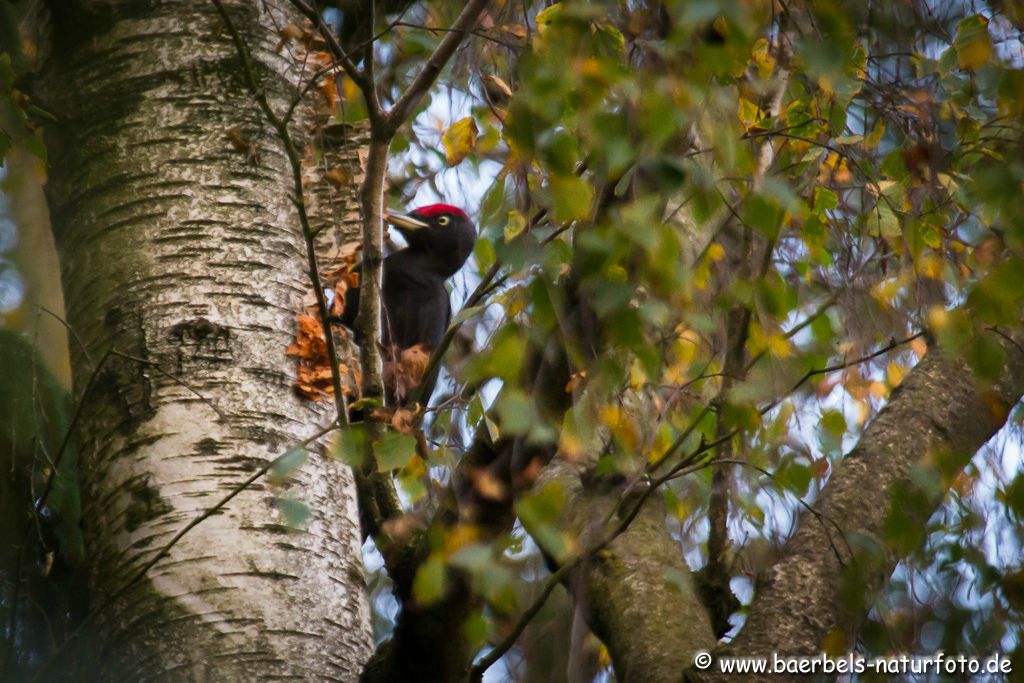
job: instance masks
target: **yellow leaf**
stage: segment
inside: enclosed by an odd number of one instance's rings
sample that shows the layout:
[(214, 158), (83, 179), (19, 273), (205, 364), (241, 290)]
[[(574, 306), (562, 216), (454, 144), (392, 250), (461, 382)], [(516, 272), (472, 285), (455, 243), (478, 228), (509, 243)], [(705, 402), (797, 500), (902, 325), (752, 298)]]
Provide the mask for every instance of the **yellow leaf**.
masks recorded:
[(856, 420), (859, 425), (863, 425), (871, 415), (871, 404), (867, 401), (863, 400), (855, 401)]
[(920, 274), (925, 277), (938, 280), (942, 280), (944, 269), (944, 263), (939, 257), (934, 254), (927, 253), (920, 256), (917, 265), (917, 269)]
[(558, 17), (562, 10), (562, 6), (558, 3), (557, 3), (543, 10), (536, 15), (535, 22), (539, 33), (543, 34), (550, 24)]
[(901, 279), (897, 277), (889, 277), (876, 284), (871, 290), (871, 295), (883, 306), (888, 309), (892, 307), (893, 299), (896, 297), (903, 285)]
[(504, 229), (504, 239), (506, 243), (510, 242), (525, 230), (527, 223), (526, 217), (516, 210), (513, 210), (508, 212), (508, 221)]
[(445, 132), (442, 137), (442, 143), (445, 149), (447, 162), (451, 167), (461, 163), (476, 144), (478, 130), (475, 120), (471, 117), (466, 117), (452, 124)]
[(870, 132), (864, 139), (863, 146), (868, 149), (876, 147), (882, 139), (886, 131), (886, 127), (883, 119), (879, 118)]
[(774, 333), (768, 336), (767, 343), (769, 349), (773, 356), (781, 359), (791, 356), (792, 349), (787, 338), (780, 333)]
[(468, 523), (459, 523), (454, 526), (445, 537), (444, 542), (444, 556), (449, 557), (461, 548), (477, 541), (481, 536), (481, 531), (479, 527)]
[(775, 57), (771, 54), (768, 41), (763, 38), (759, 38), (754, 44), (751, 50), (752, 63), (757, 67), (759, 77), (763, 79), (769, 78), (774, 70), (776, 62)]
[(868, 190), (874, 195), (887, 194), (890, 189), (897, 186), (899, 183), (894, 180), (881, 180), (876, 183), (868, 185)]
[(706, 263), (700, 263), (694, 271), (694, 283), (698, 289), (702, 290), (706, 289), (710, 276), (710, 269)]
[(752, 129), (760, 117), (760, 111), (757, 105), (744, 97), (740, 97), (738, 102), (737, 111), (738, 118), (746, 130)]
[(901, 384), (907, 372), (906, 368), (899, 364), (893, 362), (888, 365), (886, 372), (886, 379), (890, 386), (895, 387)]
[(993, 48), (991, 38), (988, 31), (988, 19), (979, 14), (967, 18), (958, 25), (954, 45), (960, 67), (964, 69), (973, 69), (987, 63), (992, 54)]
[(635, 390), (640, 388), (646, 384), (648, 380), (647, 375), (639, 361), (635, 359), (630, 363), (629, 370), (629, 375), (630, 387)]
[(869, 385), (869, 392), (872, 397), (876, 399), (884, 399), (888, 394), (889, 389), (883, 382), (873, 381)]
[(648, 454), (648, 462), (658, 462), (668, 451), (674, 440), (671, 436), (668, 429), (660, 429), (657, 433), (653, 444)]
[(927, 343), (923, 337), (918, 337), (910, 342), (910, 348), (918, 358), (923, 358), (927, 352), (928, 348)]
[(586, 450), (584, 444), (580, 438), (564, 429), (560, 435), (558, 447), (558, 454), (563, 458), (572, 462), (576, 462), (581, 461), (586, 454)]
[(725, 254), (724, 246), (716, 242), (710, 245), (707, 250), (707, 257), (710, 262), (717, 262), (724, 258)]
[(676, 328), (679, 337), (671, 344), (670, 361), (665, 371), (665, 380), (672, 384), (685, 384), (688, 380), (687, 374), (696, 357), (700, 342), (700, 337), (695, 331), (687, 329), (681, 325)]
[(941, 306), (937, 305), (931, 308), (928, 312), (928, 318), (929, 326), (935, 331), (941, 331), (949, 325), (950, 319), (949, 312)]

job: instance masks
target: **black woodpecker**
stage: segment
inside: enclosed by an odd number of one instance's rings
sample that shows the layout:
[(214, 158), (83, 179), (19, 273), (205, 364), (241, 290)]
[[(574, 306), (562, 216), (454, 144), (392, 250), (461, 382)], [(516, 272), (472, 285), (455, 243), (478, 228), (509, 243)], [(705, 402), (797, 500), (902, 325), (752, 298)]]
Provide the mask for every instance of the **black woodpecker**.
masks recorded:
[[(418, 208), (407, 214), (391, 211), (386, 212), (386, 221), (400, 231), (408, 246), (387, 256), (383, 264), (382, 296), (383, 302), (382, 339), (385, 348), (403, 350), (419, 344), (425, 345), (431, 351), (437, 349), (451, 320), (451, 302), (444, 282), (459, 271), (471, 254), (476, 237), (475, 226), (462, 210), (448, 204), (434, 204)], [(360, 296), (357, 288), (348, 290), (341, 322), (352, 329), (358, 311)], [(436, 369), (430, 377), (423, 378), (421, 395), (427, 403), (438, 378)]]

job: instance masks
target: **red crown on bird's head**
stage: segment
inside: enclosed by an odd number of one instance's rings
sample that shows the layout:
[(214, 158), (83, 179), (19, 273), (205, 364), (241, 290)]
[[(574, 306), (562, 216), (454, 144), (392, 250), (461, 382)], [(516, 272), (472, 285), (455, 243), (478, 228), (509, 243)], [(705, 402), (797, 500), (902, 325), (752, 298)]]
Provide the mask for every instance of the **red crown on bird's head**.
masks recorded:
[(443, 214), (450, 214), (460, 216), (468, 220), (467, 214), (462, 210), (454, 206), (446, 204), (433, 204), (416, 208), (412, 213), (422, 217), (427, 218)]

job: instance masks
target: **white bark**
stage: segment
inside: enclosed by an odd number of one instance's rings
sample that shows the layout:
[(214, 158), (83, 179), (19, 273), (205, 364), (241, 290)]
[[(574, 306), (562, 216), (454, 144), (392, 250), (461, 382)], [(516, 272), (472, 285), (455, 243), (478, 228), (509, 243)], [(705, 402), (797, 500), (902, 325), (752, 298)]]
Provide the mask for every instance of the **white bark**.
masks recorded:
[[(246, 87), (234, 46), (211, 4), (161, 1), (55, 5), (55, 28), (45, 74), (47, 102), (62, 120), (49, 139), (52, 165), (48, 193), (61, 256), (69, 322), (98, 358), (108, 346), (158, 364), (216, 404), (224, 418), (182, 385), (146, 365), (115, 358), (103, 372), (82, 416), (83, 512), (95, 606), (116, 591), (184, 525), (210, 507), (259, 466), (313, 432), (330, 417), (327, 408), (298, 399), (292, 391), (293, 363), (285, 352), (294, 332), (294, 318), (310, 289), (301, 232), (291, 200), (290, 176), (282, 149)], [(289, 484), (279, 487), (262, 480), (189, 532), (141, 581), (96, 615), (101, 679), (232, 680), (287, 676), (321, 680), (353, 680), (370, 652), (371, 641), (352, 476), (348, 469), (315, 453)], [(225, 2), (256, 59), (257, 77), (282, 113), (298, 77), (288, 59), (276, 53), (277, 27), (290, 19), (261, 1)], [(290, 531), (276, 502), (281, 495), (303, 501), (313, 513), (304, 531)], [(73, 351), (75, 386), (79, 397), (91, 371), (81, 351)], [(228, 137), (237, 128), (254, 144), (255, 157), (237, 150)]]

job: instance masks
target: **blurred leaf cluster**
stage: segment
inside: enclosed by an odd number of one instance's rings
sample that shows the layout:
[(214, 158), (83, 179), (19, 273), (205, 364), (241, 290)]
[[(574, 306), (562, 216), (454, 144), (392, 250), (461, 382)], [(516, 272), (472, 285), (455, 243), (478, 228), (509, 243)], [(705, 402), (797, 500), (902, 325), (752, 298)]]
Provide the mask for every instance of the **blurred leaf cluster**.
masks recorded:
[[(602, 476), (630, 477), (658, 471), (726, 432), (747, 464), (734, 472), (731, 566), (737, 591), (749, 598), (753, 578), (791, 531), (800, 500), (813, 501), (844, 452), (930, 346), (968, 359), (981, 384), (999, 379), (1002, 351), (980, 330), (1017, 325), (1024, 292), (1021, 119), (1024, 109), (1024, 77), (1020, 11), (1002, 3), (891, 3), (612, 2), (564, 0), (558, 3), (498, 3), (473, 43), (394, 149), (392, 193), (397, 204), (433, 193), (477, 209), (481, 237), (466, 290), (497, 263), (507, 278), (463, 323), (462, 352), (452, 363), (450, 387), (430, 422), (431, 459), (401, 473), (423, 483), (410, 489), (413, 505), (429, 505), (475, 432), (555, 445), (561, 458), (585, 461), (602, 442), (594, 468)], [(1015, 509), (1019, 447), (1015, 443), (1000, 458), (982, 457), (956, 480), (953, 497), (931, 522), (914, 509), (928, 497), (908, 490), (890, 524), (893, 547), (917, 551), (900, 572), (885, 601), (918, 603), (913, 616), (878, 616), (879, 634), (899, 632), (903, 649), (934, 648), (934, 618), (944, 623), (940, 641), (947, 651), (980, 651), (1017, 631), (1021, 553), (994, 554), (993, 534), (1020, 534)], [(446, 566), (468, 568), (491, 600), (482, 625), (500, 632), (500, 616), (518, 613), (530, 584), (533, 541), (555, 556), (574, 549), (576, 541), (560, 524), (561, 493), (548, 487), (522, 496), (515, 510), (532, 541), (518, 528), (497, 552), (484, 553), (463, 530), (435, 542), (436, 553), (416, 578), (419, 599), (440, 597)], [(416, 5), (406, 23), (387, 32), (378, 47), (386, 93), (439, 38), (430, 28), (451, 19), (443, 8)], [(694, 565), (702, 565), (711, 469), (701, 469), (664, 487), (670, 525)], [(577, 370), (566, 389), (575, 399), (569, 411), (553, 412), (531, 394), (530, 352), (553, 340), (564, 346)], [(723, 391), (724, 321), (735, 306), (750, 310), (744, 378)], [(568, 301), (579, 292), (600, 320), (600, 353), (594, 358), (567, 329)], [(501, 484), (482, 475), (474, 483), (483, 495), (502, 496)], [(924, 575), (937, 586), (922, 595), (903, 580)], [(972, 585), (962, 596), (939, 585), (954, 580)], [(866, 648), (885, 652), (893, 642), (868, 638)], [(920, 475), (941, 494), (942, 473)], [(963, 523), (986, 532), (960, 532)]]

